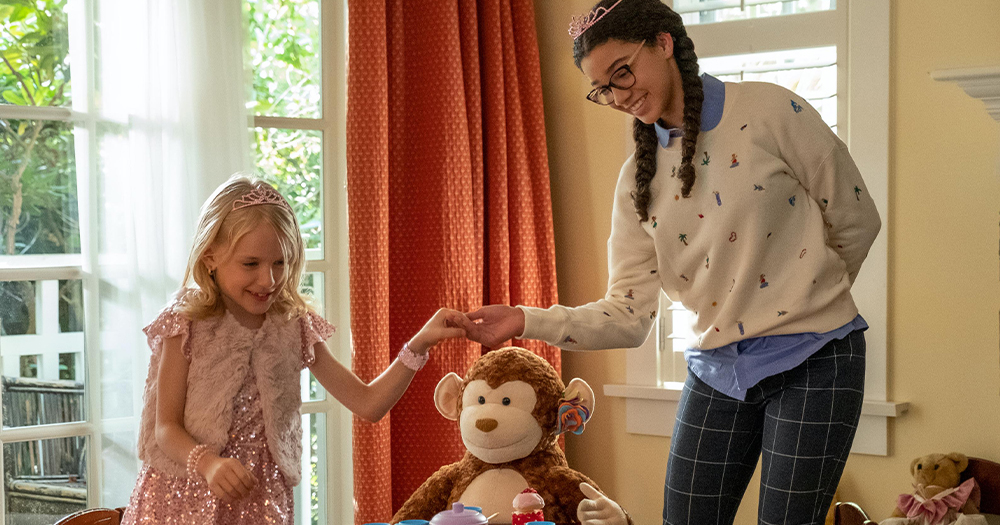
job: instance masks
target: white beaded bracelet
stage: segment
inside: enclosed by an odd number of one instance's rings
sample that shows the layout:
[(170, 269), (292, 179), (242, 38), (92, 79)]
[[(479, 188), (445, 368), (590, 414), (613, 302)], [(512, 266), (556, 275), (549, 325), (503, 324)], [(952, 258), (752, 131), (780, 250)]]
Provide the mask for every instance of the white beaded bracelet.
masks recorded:
[(198, 463), (205, 454), (209, 452), (209, 447), (205, 444), (199, 444), (192, 448), (187, 459), (186, 471), (189, 479), (194, 479), (200, 477), (196, 469)]
[(419, 355), (413, 352), (409, 347), (409, 343), (408, 342), (404, 344), (402, 349), (398, 355), (399, 360), (408, 368), (415, 371), (422, 369), (429, 359), (429, 352)]

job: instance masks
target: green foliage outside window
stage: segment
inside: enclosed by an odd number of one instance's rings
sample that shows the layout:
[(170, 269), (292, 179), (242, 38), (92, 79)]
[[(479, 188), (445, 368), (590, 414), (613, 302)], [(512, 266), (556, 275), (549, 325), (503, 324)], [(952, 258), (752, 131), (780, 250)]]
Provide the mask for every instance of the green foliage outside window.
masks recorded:
[(290, 117), (317, 118), (321, 117), (320, 100), (320, 67), (319, 0), (248, 0), (244, 3), (249, 25), (249, 48), (255, 96), (253, 104), (255, 113), (259, 115)]
[[(248, 0), (244, 3), (249, 29), (248, 43), (254, 91), (253, 109), (256, 115), (301, 118), (319, 118), (322, 114), (320, 104), (321, 73), (320, 56), (319, 0)], [(258, 169), (290, 202), (300, 222), (307, 248), (319, 248), (322, 244), (322, 217), (320, 192), (322, 171), (322, 135), (319, 131), (299, 130), (257, 129), (255, 148)]]
[[(80, 248), (72, 128), (68, 123), (0, 118), (0, 255), (71, 253), (80, 253)], [(70, 101), (70, 76), (65, 0), (0, 0), (0, 103), (24, 106), (67, 106)]]

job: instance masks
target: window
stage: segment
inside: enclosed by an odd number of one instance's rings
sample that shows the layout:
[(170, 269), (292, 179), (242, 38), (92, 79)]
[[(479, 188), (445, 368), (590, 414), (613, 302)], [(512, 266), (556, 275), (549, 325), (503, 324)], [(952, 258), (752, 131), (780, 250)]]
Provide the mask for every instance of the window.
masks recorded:
[[(884, 3), (855, 0), (667, 0), (684, 18), (688, 33), (696, 45), (701, 70), (728, 82), (753, 80), (777, 83), (805, 97), (848, 145), (882, 216), (883, 226), (855, 286), (855, 301), (871, 327), (866, 333), (867, 347), (866, 401), (853, 452), (887, 455), (887, 419), (906, 411), (907, 404), (886, 401), (886, 240), (889, 220), (886, 214), (887, 172), (889, 11)], [(663, 296), (654, 330), (642, 347), (627, 351), (627, 385), (605, 385), (606, 395), (626, 397), (628, 432), (670, 436), (672, 424), (662, 413), (674, 411), (687, 370), (683, 357), (690, 334), (691, 313)], [(656, 409), (661, 416), (650, 417), (647, 411)]]
[(673, 7), (681, 15), (686, 26), (738, 20), (742, 20), (829, 10), (835, 9), (835, 0), (679, 0), (674, 0)]
[[(78, 210), (78, 182), (91, 176), (86, 165), (78, 162), (79, 152), (88, 148), (88, 139), (81, 132), (91, 94), (86, 85), (71, 79), (86, 78), (88, 66), (84, 46), (86, 32), (80, 3), (73, 0), (42, 0), (0, 4), (0, 91), (0, 269), (0, 358), (3, 362), (1, 439), (4, 470), (3, 491), (5, 523), (16, 523), (48, 519), (87, 507), (88, 443), (83, 382), (76, 382), (77, 359), (83, 359), (85, 350), (81, 241), (85, 235)], [(54, 490), (66, 497), (51, 499)]]
[[(346, 47), (345, 1), (339, 0), (243, 0), (249, 21), (249, 42), (254, 91), (253, 109), (256, 165), (260, 173), (289, 199), (300, 223), (308, 257), (301, 288), (315, 298), (319, 312), (338, 326), (338, 334), (328, 342), (338, 360), (349, 366), (350, 355), (348, 322), (346, 204), (344, 145), (346, 109), (344, 55)], [(302, 483), (296, 489), (296, 522), (317, 524), (353, 521), (350, 424), (350, 414), (324, 390), (306, 369), (302, 377), (303, 413)]]
[[(104, 363), (95, 343), (131, 345), (98, 336), (114, 327), (106, 326), (115, 274), (100, 280), (88, 270), (100, 255), (109, 268), (125, 251), (117, 238), (96, 238), (98, 221), (113, 222), (116, 216), (95, 217), (87, 200), (100, 189), (125, 199), (115, 188), (103, 188), (102, 166), (117, 161), (105, 148), (128, 133), (128, 122), (99, 117), (102, 93), (121, 93), (102, 85), (102, 68), (118, 67), (100, 63), (103, 25), (126, 19), (133, 2), (109, 3), (98, 0), (39, 0), (0, 4), (0, 217), (0, 359), (3, 368), (0, 449), (4, 479), (0, 486), (2, 523), (49, 522), (84, 507), (124, 504), (133, 478), (135, 423), (145, 369), (134, 362)], [(256, 153), (261, 173), (287, 196), (302, 224), (308, 251), (303, 287), (315, 297), (317, 309), (340, 329), (329, 343), (336, 357), (346, 364), (350, 361), (348, 318), (344, 137), (346, 4), (343, 0), (244, 0), (254, 70)], [(306, 370), (303, 379), (303, 480), (296, 492), (296, 523), (347, 523), (352, 521), (350, 413), (327, 395)], [(115, 213), (113, 208), (97, 206), (96, 213)]]

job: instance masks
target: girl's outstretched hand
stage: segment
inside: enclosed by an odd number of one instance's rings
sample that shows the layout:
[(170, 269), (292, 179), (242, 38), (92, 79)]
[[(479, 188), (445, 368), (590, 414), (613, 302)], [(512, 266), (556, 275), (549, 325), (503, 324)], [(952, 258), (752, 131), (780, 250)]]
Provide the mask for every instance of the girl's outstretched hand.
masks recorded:
[(505, 305), (490, 305), (468, 314), (468, 318), (474, 322), (481, 321), (472, 325), (467, 334), (469, 339), (491, 348), (495, 348), (512, 338), (519, 337), (523, 334), (525, 327), (524, 313), (518, 308)]
[(205, 478), (212, 493), (228, 503), (232, 503), (249, 495), (257, 482), (256, 478), (247, 470), (239, 460), (232, 458), (225, 458), (207, 454), (199, 461), (198, 470)]
[(411, 351), (419, 355), (426, 353), (429, 349), (444, 339), (460, 337), (466, 337), (468, 329), (472, 327), (472, 322), (465, 314), (456, 310), (441, 308), (434, 315), (409, 342), (409, 347)]

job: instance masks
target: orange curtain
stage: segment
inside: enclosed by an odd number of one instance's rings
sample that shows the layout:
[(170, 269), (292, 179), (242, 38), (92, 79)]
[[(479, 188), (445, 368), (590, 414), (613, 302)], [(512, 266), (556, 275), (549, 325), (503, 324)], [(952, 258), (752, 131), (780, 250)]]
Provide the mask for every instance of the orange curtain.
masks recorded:
[[(347, 150), (353, 369), (364, 381), (371, 381), (389, 365), (400, 348), (438, 308), (446, 306), (465, 311), (496, 303), (548, 306), (557, 302), (554, 244), (534, 8), (531, 0), (461, 0), (457, 2), (417, 2), (398, 0), (350, 0), (349, 7)], [(440, 417), (433, 404), (433, 390), (440, 378), (452, 370), (462, 375), (483, 350), (467, 341), (450, 341), (435, 348), (430, 360), (390, 415), (376, 425), (354, 419), (355, 523), (387, 520), (426, 478), (442, 465), (459, 460), (465, 450), (456, 424)], [(559, 350), (533, 341), (520, 343), (560, 367)]]

